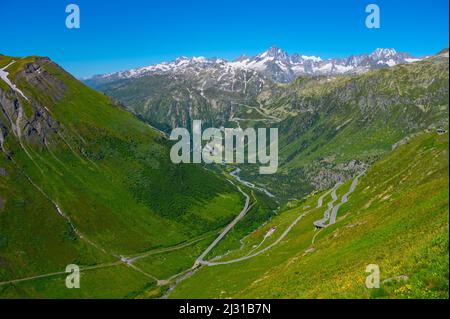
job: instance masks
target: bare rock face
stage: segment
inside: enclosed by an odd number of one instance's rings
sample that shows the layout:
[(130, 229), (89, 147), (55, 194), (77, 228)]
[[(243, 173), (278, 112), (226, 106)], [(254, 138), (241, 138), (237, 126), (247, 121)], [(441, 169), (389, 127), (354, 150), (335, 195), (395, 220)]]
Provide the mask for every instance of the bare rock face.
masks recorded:
[(57, 124), (45, 109), (37, 102), (31, 102), (31, 114), (27, 115), (23, 104), (13, 92), (9, 91), (5, 92), (0, 89), (0, 110), (5, 116), (0, 119), (0, 142), (3, 142), (7, 135), (11, 133), (17, 137), (27, 141), (35, 145), (44, 145), (46, 140), (52, 137), (51, 136), (57, 132)]
[[(4, 90), (0, 89), (0, 120), (0, 145), (3, 149), (3, 142), (8, 135), (11, 134), (36, 146), (44, 146), (58, 130), (58, 123), (54, 120), (50, 114), (50, 110), (39, 101), (35, 100), (32, 96), (28, 96), (26, 100), (13, 90)], [(65, 87), (63, 83), (52, 76), (42, 68), (43, 64), (52, 62), (45, 58), (38, 58), (36, 62), (27, 64), (23, 70), (17, 73), (14, 79), (9, 79), (14, 83), (20, 83), (25, 80), (27, 83), (31, 83), (34, 87), (38, 87), (40, 91), (49, 93), (44, 97), (52, 102), (58, 102), (64, 95)]]
[(336, 165), (332, 162), (328, 163), (323, 162), (311, 165), (307, 167), (306, 174), (307, 180), (313, 185), (315, 189), (322, 190), (328, 189), (332, 187), (339, 182), (343, 182), (357, 175), (367, 169), (369, 163), (363, 163), (359, 161), (355, 160), (350, 161), (345, 163), (341, 163)]

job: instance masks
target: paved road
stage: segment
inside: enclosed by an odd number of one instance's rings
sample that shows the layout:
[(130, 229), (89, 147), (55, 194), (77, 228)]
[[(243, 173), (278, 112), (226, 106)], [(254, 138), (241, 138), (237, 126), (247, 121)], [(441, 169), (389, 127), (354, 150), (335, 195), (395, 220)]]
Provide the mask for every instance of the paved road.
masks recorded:
[(131, 256), (126, 257), (122, 257), (122, 260), (126, 261), (128, 263), (132, 263), (137, 260), (145, 258), (152, 255), (178, 250), (194, 244), (211, 236), (213, 235), (211, 234), (207, 234), (209, 235), (204, 236), (191, 240), (187, 241), (183, 243), (168, 247), (155, 249), (139, 254), (138, 254)]
[(273, 228), (266, 232), (266, 233), (264, 237), (260, 243), (249, 251), (247, 254), (248, 255), (249, 255), (254, 251), (258, 249), (265, 241), (268, 237), (272, 236), (273, 232), (274, 234), (275, 228)]
[[(306, 214), (310, 212), (311, 211), (306, 211), (308, 212), (303, 213), (293, 221), (290, 225), (282, 234), (277, 240), (263, 249), (252, 254), (247, 254), (246, 256), (232, 260), (228, 261), (220, 262), (216, 262), (202, 261), (201, 264), (211, 266), (227, 264), (238, 262), (252, 258), (270, 249), (276, 245), (283, 240), (286, 236), (292, 229)], [(318, 200), (318, 206), (316, 207), (322, 207), (323, 197), (326, 195), (330, 193), (328, 191), (327, 193), (321, 196)], [(334, 196), (337, 200), (337, 197), (335, 193)], [(266, 237), (262, 240), (264, 241)]]
[[(336, 193), (337, 189), (343, 184), (340, 182), (338, 182), (333, 188), (331, 191), (332, 199), (328, 204), (328, 207), (324, 214), (324, 216), (322, 219), (318, 220), (313, 223), (316, 227), (324, 228), (325, 227), (325, 223), (330, 217), (330, 213), (333, 208), (334, 203), (338, 198)], [(325, 193), (323, 196), (326, 195)], [(321, 200), (321, 198), (318, 199)]]
[[(218, 237), (214, 240), (206, 250), (199, 256), (195, 262), (193, 267), (195, 268), (195, 267), (203, 262), (203, 258), (217, 245), (234, 226), (245, 216), (248, 211), (250, 199), (250, 197), (244, 192), (242, 190), (239, 186), (235, 185), (238, 189), (246, 198), (245, 204), (244, 207), (237, 217), (229, 224), (228, 224)], [(232, 182), (230, 181), (233, 184)]]
[(172, 276), (165, 280), (158, 280), (158, 285), (162, 286), (167, 284), (172, 283), (168, 290), (166, 292), (161, 299), (166, 299), (170, 293), (180, 282), (189, 277), (203, 267), (205, 262), (203, 259), (225, 236), (246, 214), (250, 208), (249, 204), (250, 198), (240, 187), (236, 185), (230, 180), (228, 180), (231, 184), (235, 185), (238, 189), (246, 198), (244, 207), (238, 216), (229, 224), (225, 228), (220, 234), (195, 261), (192, 267)]
[[(115, 255), (113, 256), (121, 260), (114, 262), (101, 264), (94, 266), (84, 267), (80, 267), (80, 271), (86, 271), (95, 269), (111, 267), (116, 266), (121, 264), (125, 264), (135, 270), (155, 280), (159, 283), (162, 281), (148, 273), (144, 272), (136, 266), (132, 264), (135, 260), (141, 259), (153, 255), (176, 250), (181, 249), (194, 244), (212, 235), (206, 235), (208, 236), (203, 236), (184, 243), (169, 247), (155, 249), (144, 253), (135, 255), (128, 257), (118, 256)], [(45, 278), (54, 276), (68, 274), (64, 271), (59, 271), (61, 272), (56, 272), (32, 276), (24, 278), (16, 279), (8, 281), (0, 282), (0, 286), (3, 285), (17, 283), (41, 278)], [(85, 240), (85, 238), (81, 238)], [(101, 248), (105, 253), (105, 251)], [(95, 245), (94, 243), (91, 244)]]
[[(263, 109), (257, 107), (244, 104), (240, 103), (236, 103), (239, 105), (245, 106), (245, 107), (254, 109), (256, 111), (261, 115), (267, 118), (261, 120), (270, 120), (273, 122), (279, 122), (283, 120), (275, 116), (265, 113)], [(254, 120), (256, 119), (251, 119)]]
[[(301, 214), (283, 233), (277, 240), (268, 246), (263, 249), (256, 252), (250, 255), (248, 255), (232, 260), (220, 262), (201, 261), (202, 265), (212, 266), (230, 264), (250, 259), (270, 249), (282, 241), (291, 230), (309, 211)], [(333, 209), (332, 216), (334, 224), (336, 215), (340, 206), (348, 201), (348, 197), (354, 190), (358, 182), (358, 180), (364, 173), (364, 172), (355, 177), (347, 193), (343, 195), (341, 202), (335, 207), (333, 207), (333, 203), (338, 199), (336, 191), (342, 184), (340, 182), (336, 184), (332, 191), (332, 200), (328, 204), (328, 209)], [(318, 199), (318, 207), (322, 206), (323, 197)]]
[(331, 193), (332, 191), (332, 189), (331, 189), (319, 197), (317, 207), (315, 208), (320, 208), (322, 206), (324, 197)]
[(354, 190), (358, 182), (358, 179), (366, 172), (363, 172), (361, 173), (355, 177), (350, 187), (348, 192), (343, 195), (341, 202), (332, 209), (330, 220), (328, 225), (331, 225), (335, 223), (337, 214), (340, 207), (340, 206), (348, 201), (348, 197)]
[(289, 226), (277, 240), (268, 246), (263, 249), (256, 252), (256, 253), (232, 260), (220, 262), (213, 262), (203, 261), (200, 263), (208, 266), (212, 266), (230, 264), (238, 262), (252, 258), (270, 249), (282, 241), (291, 230), (306, 214), (307, 213), (303, 213)]

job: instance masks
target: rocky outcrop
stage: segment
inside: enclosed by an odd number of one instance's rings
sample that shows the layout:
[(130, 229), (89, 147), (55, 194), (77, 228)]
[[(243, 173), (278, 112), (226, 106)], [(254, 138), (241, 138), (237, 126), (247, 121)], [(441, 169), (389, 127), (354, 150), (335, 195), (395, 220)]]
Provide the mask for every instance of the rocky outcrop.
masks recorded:
[(23, 69), (16, 74), (15, 79), (18, 83), (25, 82), (36, 90), (40, 92), (44, 93), (45, 98), (49, 99), (49, 103), (50, 105), (59, 101), (62, 99), (67, 89), (63, 81), (60, 80), (52, 74), (49, 73), (44, 66), (50, 67), (62, 72), (64, 71), (49, 59), (44, 57), (40, 58), (37, 58), (34, 62), (26, 64)]
[[(58, 128), (58, 123), (54, 120), (50, 114), (50, 110), (39, 101), (29, 95), (26, 100), (22, 98), (13, 90), (4, 90), (0, 88), (0, 144), (3, 149), (3, 143), (6, 137), (11, 134), (34, 145), (43, 147), (57, 132)], [(65, 85), (45, 71), (42, 65), (46, 63), (51, 63), (47, 58), (39, 58), (35, 62), (27, 64), (23, 69), (16, 74), (15, 79), (9, 79), (15, 83), (20, 83), (24, 81), (39, 89), (40, 92), (48, 92), (44, 98), (52, 102), (56, 102), (63, 97), (65, 89)]]

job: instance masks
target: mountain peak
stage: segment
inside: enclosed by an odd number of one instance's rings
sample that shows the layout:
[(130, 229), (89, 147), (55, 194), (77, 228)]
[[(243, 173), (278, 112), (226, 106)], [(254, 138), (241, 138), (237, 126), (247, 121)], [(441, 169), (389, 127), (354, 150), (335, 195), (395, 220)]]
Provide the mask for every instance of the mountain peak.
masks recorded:
[(371, 57), (374, 58), (379, 59), (393, 57), (397, 55), (397, 51), (393, 48), (377, 48), (371, 53)]
[(284, 50), (274, 45), (271, 46), (271, 47), (259, 55), (259, 57), (263, 58), (268, 57), (278, 58), (283, 59), (287, 59), (288, 55)]

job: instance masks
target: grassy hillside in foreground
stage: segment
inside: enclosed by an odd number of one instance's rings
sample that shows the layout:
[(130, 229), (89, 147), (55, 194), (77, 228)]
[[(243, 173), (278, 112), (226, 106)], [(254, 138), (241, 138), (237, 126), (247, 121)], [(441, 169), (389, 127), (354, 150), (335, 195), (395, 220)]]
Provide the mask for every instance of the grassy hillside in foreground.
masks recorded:
[[(206, 266), (190, 277), (181, 282), (168, 297), (175, 298), (325, 298), (448, 298), (449, 290), (449, 134), (438, 135), (434, 132), (423, 133), (416, 136), (387, 155), (368, 169), (349, 198), (349, 202), (341, 206), (336, 223), (317, 232), (312, 223), (323, 216), (325, 206), (319, 209), (315, 208), (320, 194), (307, 197), (297, 207), (286, 210), (275, 217), (265, 226), (246, 237), (242, 249), (225, 256), (222, 260), (232, 260), (246, 255), (261, 243), (260, 250), (275, 241), (300, 214), (306, 213), (281, 242), (262, 254), (250, 259), (226, 265)], [(366, 289), (365, 284), (366, 276), (365, 269), (368, 264), (378, 264), (380, 268), (381, 285), (380, 289)], [(274, 226), (278, 227), (275, 233), (261, 244), (265, 233)], [(351, 183), (347, 182), (342, 187), (346, 193)], [(324, 198), (324, 205), (331, 199), (329, 195)]]
[[(160, 133), (137, 119), (104, 95), (85, 86), (48, 59), (36, 57), (14, 58), (0, 55), (0, 68), (14, 61), (7, 69), (9, 79), (24, 93), (25, 97), (11, 89), (4, 81), (0, 80), (0, 133), (1, 138), (0, 175), (0, 282), (63, 271), (68, 264), (74, 263), (83, 268), (94, 266), (105, 266), (104, 271), (94, 270), (83, 272), (85, 286), (91, 289), (69, 290), (64, 287), (64, 275), (4, 285), (0, 285), (0, 297), (129, 297), (180, 270), (178, 265), (192, 264), (196, 257), (184, 252), (192, 239), (203, 238), (198, 249), (207, 247), (217, 232), (241, 211), (244, 201), (242, 194), (222, 177), (216, 175), (197, 165), (173, 165), (169, 156), (170, 145)], [(176, 247), (176, 258), (154, 263), (144, 274), (121, 263), (109, 267), (108, 263), (119, 261), (120, 255), (128, 256), (166, 249)], [(110, 278), (121, 278), (126, 285), (121, 285)], [(182, 243), (189, 243), (186, 247), (177, 248)]]

